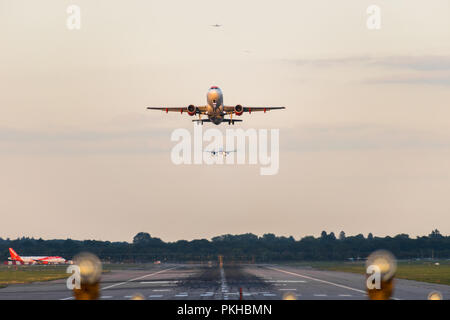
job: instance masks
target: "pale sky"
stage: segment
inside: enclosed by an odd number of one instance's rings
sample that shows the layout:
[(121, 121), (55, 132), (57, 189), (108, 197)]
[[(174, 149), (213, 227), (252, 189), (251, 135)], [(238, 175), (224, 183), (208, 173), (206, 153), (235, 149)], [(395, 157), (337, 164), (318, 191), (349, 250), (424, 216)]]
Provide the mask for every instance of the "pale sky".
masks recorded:
[[(0, 195), (0, 238), (30, 237), (117, 240), (130, 241), (137, 232), (145, 231), (166, 241), (206, 238), (228, 233), (273, 233), (298, 238), (308, 235), (319, 235), (321, 231), (389, 235), (401, 234), (424, 235), (437, 227), (443, 234), (450, 234), (450, 6), (449, 0), (243, 1), (178, 1), (44, 0), (38, 1), (0, 0)], [(280, 129), (280, 169), (277, 176), (260, 176), (259, 165), (212, 166), (202, 165), (174, 165), (170, 159), (172, 130), (179, 128), (193, 129), (190, 116), (145, 110), (145, 106), (170, 106), (205, 105), (206, 90), (214, 84), (222, 88), (226, 105), (263, 106), (285, 106), (286, 110), (242, 116), (241, 128)], [(71, 30), (66, 27), (67, 7), (73, 3), (81, 8), (81, 30)], [(381, 30), (369, 30), (366, 25), (368, 7), (373, 4), (381, 7)], [(204, 128), (229, 128), (205, 123)], [(217, 28), (209, 26), (216, 23), (224, 26)]]

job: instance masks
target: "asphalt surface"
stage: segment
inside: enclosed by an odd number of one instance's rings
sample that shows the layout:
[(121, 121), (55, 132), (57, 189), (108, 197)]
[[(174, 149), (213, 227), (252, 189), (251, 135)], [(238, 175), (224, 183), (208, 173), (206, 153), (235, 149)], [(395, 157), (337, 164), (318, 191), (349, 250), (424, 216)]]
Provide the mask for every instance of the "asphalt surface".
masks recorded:
[[(256, 265), (226, 266), (222, 268), (216, 265), (212, 266), (198, 265), (162, 265), (144, 269), (137, 267), (133, 269), (114, 270), (102, 276), (101, 287), (101, 299), (121, 300), (130, 298), (137, 294), (142, 295), (145, 299), (160, 300), (236, 300), (240, 298), (240, 290), (244, 300), (280, 300), (287, 294), (294, 295), (297, 299), (312, 300), (328, 299), (339, 300), (354, 300), (367, 299), (365, 288), (365, 279), (363, 275), (340, 272), (314, 270), (310, 268), (278, 265)], [(71, 291), (66, 287), (66, 279), (53, 281), (10, 285), (5, 288), (0, 288), (0, 299), (17, 299), (24, 300), (47, 299), (62, 300), (73, 299)], [(450, 286), (397, 279), (393, 299), (427, 299), (429, 293), (433, 291), (439, 291), (445, 299), (450, 299)]]

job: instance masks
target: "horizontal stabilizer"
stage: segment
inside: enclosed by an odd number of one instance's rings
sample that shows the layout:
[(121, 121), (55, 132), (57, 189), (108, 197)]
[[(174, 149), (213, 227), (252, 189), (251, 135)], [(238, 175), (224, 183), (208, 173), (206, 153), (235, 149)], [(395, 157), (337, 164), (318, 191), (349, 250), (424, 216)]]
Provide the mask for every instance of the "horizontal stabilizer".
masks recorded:
[(244, 120), (236, 119), (224, 119), (223, 122), (228, 122), (228, 124), (233, 124), (234, 126), (234, 122), (241, 122)]

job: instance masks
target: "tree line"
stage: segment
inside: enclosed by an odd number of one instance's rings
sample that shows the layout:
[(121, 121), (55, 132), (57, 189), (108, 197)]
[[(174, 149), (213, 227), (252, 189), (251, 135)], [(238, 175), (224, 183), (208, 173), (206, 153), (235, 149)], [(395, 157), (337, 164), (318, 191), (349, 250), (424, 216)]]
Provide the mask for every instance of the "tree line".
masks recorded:
[(364, 258), (377, 249), (385, 249), (390, 251), (399, 259), (425, 259), (429, 258), (442, 259), (450, 259), (450, 236), (444, 236), (437, 230), (433, 230), (429, 235), (411, 238), (406, 234), (399, 234), (393, 237), (377, 237), (370, 234), (366, 237), (362, 234), (347, 236), (343, 231), (336, 237), (333, 232), (329, 233), (323, 231), (319, 237), (307, 236), (297, 240), (292, 237), (277, 236), (271, 233), (258, 236), (250, 233), (238, 235), (230, 234), (214, 237), (210, 240), (202, 239), (187, 241), (165, 242), (158, 238), (152, 237), (149, 233), (141, 232), (135, 235), (132, 242), (116, 242), (92, 240), (74, 240), (70, 239), (60, 240), (45, 240), (24, 237), (12, 240), (0, 238), (0, 258), (4, 261), (8, 260), (9, 254), (8, 248), (12, 247), (20, 255), (58, 255), (70, 260), (77, 254), (84, 251), (91, 252), (99, 256), (102, 260), (114, 262), (145, 262), (160, 261), (164, 262), (209, 261), (216, 261), (219, 254), (229, 261), (245, 262), (305, 261), (326, 260), (355, 260)]

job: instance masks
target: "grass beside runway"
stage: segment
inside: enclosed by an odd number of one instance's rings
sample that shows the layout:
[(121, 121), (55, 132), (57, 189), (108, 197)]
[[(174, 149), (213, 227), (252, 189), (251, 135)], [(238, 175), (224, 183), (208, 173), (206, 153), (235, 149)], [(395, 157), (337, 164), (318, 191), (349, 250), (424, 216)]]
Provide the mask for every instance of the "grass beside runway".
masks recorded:
[[(450, 260), (443, 260), (441, 261), (397, 261), (398, 266), (396, 276), (395, 278), (412, 280), (431, 283), (450, 285)], [(335, 271), (350, 272), (354, 273), (365, 274), (365, 262), (301, 262), (294, 265), (304, 267), (309, 266), (316, 269), (322, 270)], [(435, 264), (439, 262), (439, 266)]]
[[(67, 265), (24, 265), (10, 266), (4, 265), (0, 267), (0, 288), (3, 288), (11, 284), (20, 284), (44, 281), (48, 281), (68, 278), (70, 274), (66, 273)], [(160, 265), (148, 264), (139, 264), (105, 263), (103, 266), (103, 273), (108, 273), (114, 270), (157, 270)]]
[[(3, 288), (11, 284), (20, 284), (36, 282), (56, 280), (61, 279), (65, 279), (71, 275), (66, 272), (68, 265), (21, 265), (15, 266), (0, 266), (0, 288)], [(102, 273), (107, 273), (111, 271), (114, 267), (104, 268)]]
[(38, 266), (34, 265), (27, 266), (25, 265), (16, 266), (0, 266), (0, 288), (10, 284), (27, 283), (35, 282), (40, 281), (46, 281), (66, 278), (70, 275), (66, 273), (66, 265), (57, 266), (59, 265)]

